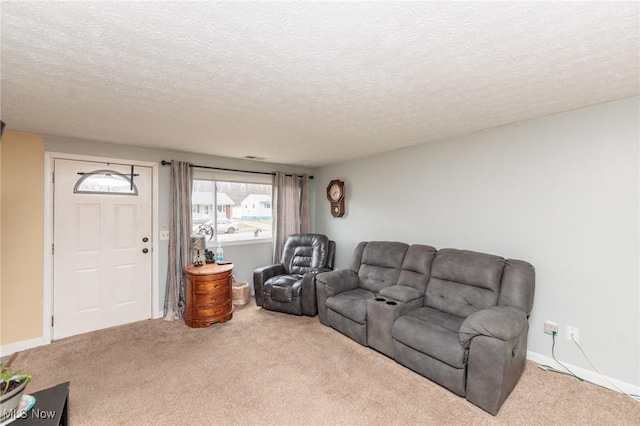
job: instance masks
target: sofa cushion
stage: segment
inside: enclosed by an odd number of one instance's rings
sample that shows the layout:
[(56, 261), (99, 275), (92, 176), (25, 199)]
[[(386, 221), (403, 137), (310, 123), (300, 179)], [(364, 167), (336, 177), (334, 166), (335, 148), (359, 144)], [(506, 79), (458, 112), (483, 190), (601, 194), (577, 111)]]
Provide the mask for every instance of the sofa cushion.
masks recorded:
[(403, 261), (400, 274), (397, 281), (397, 284), (414, 288), (424, 293), (426, 286), (431, 274), (432, 264), (437, 252), (435, 248), (430, 246), (414, 244), (409, 247)]
[(358, 273), (361, 288), (377, 293), (384, 287), (395, 285), (399, 276), (405, 254), (409, 246), (407, 244), (396, 242), (375, 242), (368, 242), (364, 248)]
[(516, 307), (524, 311), (528, 316), (531, 312), (533, 304), (535, 285), (535, 268), (529, 263), (524, 261), (513, 259), (507, 259), (505, 263), (505, 267), (502, 279), (502, 283), (500, 292), (499, 305)]
[(434, 358), (455, 368), (463, 368), (466, 363), (466, 351), (459, 342), (458, 332), (464, 319), (427, 307), (423, 307), (402, 316), (395, 321), (392, 330), (393, 339), (422, 353)]
[(367, 300), (375, 298), (375, 294), (367, 290), (360, 288), (351, 290), (327, 298), (326, 307), (360, 324), (365, 324), (367, 317)]
[(397, 301), (406, 303), (423, 297), (423, 293), (416, 289), (415, 288), (402, 285), (394, 285), (396, 286), (387, 287), (381, 290), (379, 294), (384, 297), (386, 297)]
[(431, 275), (426, 291), (425, 305), (459, 317), (466, 317), (479, 310), (497, 305), (505, 260), (499, 256), (463, 250), (449, 249), (441, 249), (437, 254), (432, 266)]

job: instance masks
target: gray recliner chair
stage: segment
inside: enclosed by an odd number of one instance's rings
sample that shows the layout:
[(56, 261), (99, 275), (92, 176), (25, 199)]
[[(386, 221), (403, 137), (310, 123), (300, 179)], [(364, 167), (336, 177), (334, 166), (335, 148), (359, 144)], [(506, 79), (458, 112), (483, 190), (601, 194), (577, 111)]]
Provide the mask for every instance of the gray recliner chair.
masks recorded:
[(335, 249), (335, 242), (320, 234), (293, 234), (288, 237), (284, 244), (281, 263), (266, 266), (256, 269), (253, 274), (256, 303), (266, 309), (281, 312), (297, 315), (316, 316), (317, 308), (315, 278), (317, 273), (331, 271), (334, 265)]

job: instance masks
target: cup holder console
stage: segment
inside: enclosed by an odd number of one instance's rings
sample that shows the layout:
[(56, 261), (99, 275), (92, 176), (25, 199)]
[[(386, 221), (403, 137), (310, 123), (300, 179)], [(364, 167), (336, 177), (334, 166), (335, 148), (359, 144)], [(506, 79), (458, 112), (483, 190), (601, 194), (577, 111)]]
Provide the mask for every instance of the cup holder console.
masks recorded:
[(374, 300), (378, 302), (384, 302), (388, 305), (393, 306), (397, 305), (398, 303), (392, 300), (387, 300), (386, 298), (380, 297), (376, 297)]
[(373, 300), (369, 300), (367, 304), (368, 317), (367, 326), (367, 345), (390, 357), (393, 357), (392, 337), (391, 334), (393, 323), (406, 309), (406, 304), (381, 296), (377, 296)]

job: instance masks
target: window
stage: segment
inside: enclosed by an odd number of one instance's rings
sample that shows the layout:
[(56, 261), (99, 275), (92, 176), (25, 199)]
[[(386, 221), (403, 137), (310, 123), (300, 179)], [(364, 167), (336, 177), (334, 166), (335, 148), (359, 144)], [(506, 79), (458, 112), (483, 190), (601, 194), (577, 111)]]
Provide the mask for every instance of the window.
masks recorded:
[(258, 177), (253, 181), (241, 181), (247, 176), (226, 175), (222, 173), (195, 171), (192, 190), (192, 213), (193, 233), (205, 231), (208, 235), (213, 234), (207, 245), (214, 248), (218, 242), (267, 240), (272, 239), (272, 213), (271, 209), (272, 187), (270, 177)]
[(137, 187), (130, 179), (129, 177), (119, 172), (111, 170), (97, 170), (89, 173), (85, 173), (77, 182), (74, 188), (74, 193), (101, 194), (130, 195), (138, 195)]

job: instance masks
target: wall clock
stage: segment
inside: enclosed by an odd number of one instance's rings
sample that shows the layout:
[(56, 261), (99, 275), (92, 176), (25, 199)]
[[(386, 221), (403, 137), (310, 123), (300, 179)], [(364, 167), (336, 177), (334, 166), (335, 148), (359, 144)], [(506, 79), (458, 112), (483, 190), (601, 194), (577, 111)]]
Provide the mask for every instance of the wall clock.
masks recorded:
[(331, 214), (335, 217), (342, 217), (345, 212), (345, 203), (344, 182), (339, 180), (332, 180), (329, 184), (327, 188), (327, 197), (330, 203)]

